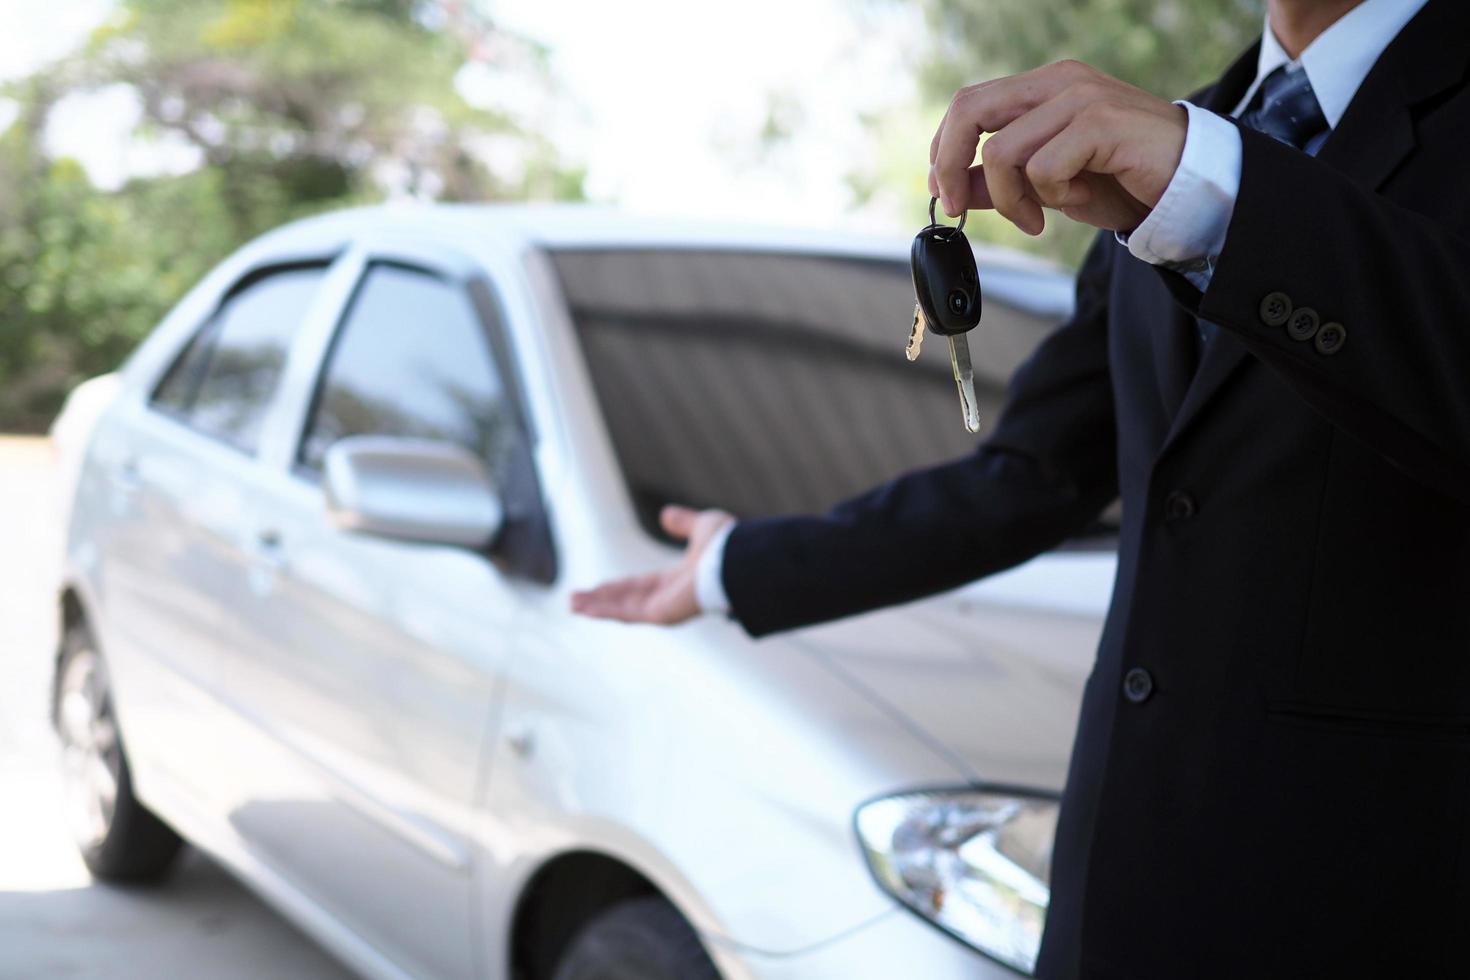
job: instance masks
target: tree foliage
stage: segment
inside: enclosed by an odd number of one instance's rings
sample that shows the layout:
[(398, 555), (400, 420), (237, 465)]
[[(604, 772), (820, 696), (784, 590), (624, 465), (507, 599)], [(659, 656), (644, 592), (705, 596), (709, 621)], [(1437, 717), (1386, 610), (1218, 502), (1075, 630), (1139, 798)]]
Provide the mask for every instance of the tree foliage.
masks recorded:
[[(925, 43), (919, 65), (922, 95), (931, 108), (923, 113), (931, 133), (952, 93), (965, 85), (1072, 57), (1166, 98), (1183, 98), (1214, 80), (1260, 31), (1263, 15), (1262, 0), (915, 0), (924, 15)], [(1078, 260), (1094, 232), (1048, 213), (1048, 231), (1039, 239), (1029, 239), (1000, 219), (971, 221), (976, 235), (1070, 261)], [(927, 202), (921, 176), (904, 183), (919, 186), (914, 196)]]
[(987, 77), (1020, 71), (1063, 58), (1075, 58), (1166, 98), (1182, 98), (1215, 79), (1260, 29), (1263, 15), (1261, 0), (919, 0), (932, 42), (922, 71), (925, 87), (933, 95), (945, 97), (962, 86)]
[[(18, 110), (0, 137), (0, 429), (44, 426), (70, 386), (88, 375), (111, 369), (207, 268), (257, 233), (296, 217), (392, 194), (455, 201), (581, 196), (580, 172), (563, 164), (535, 126), (510, 114), (471, 105), (455, 83), (465, 64), (474, 63), (508, 85), (553, 92), (542, 50), (499, 30), (470, 3), (438, 0), (123, 0), (112, 18), (74, 55), (0, 91)], [(193, 149), (199, 164), (183, 174), (133, 179), (114, 192), (94, 188), (80, 164), (50, 155), (45, 136), (54, 108), (67, 96), (119, 86), (134, 94), (141, 112), (134, 136), (143, 141), (166, 139)]]

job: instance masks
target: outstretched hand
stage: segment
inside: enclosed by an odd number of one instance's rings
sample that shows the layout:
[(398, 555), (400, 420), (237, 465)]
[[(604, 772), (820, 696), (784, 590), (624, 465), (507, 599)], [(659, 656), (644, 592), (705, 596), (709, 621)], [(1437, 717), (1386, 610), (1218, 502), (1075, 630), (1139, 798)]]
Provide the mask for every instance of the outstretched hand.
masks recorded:
[(717, 510), (697, 511), (687, 507), (667, 506), (660, 513), (660, 524), (671, 536), (689, 542), (679, 564), (657, 571), (610, 581), (589, 590), (574, 592), (571, 601), (573, 611), (589, 616), (631, 622), (671, 625), (687, 621), (700, 613), (695, 587), (695, 575), (699, 560), (710, 540), (726, 525), (735, 520), (731, 514)]

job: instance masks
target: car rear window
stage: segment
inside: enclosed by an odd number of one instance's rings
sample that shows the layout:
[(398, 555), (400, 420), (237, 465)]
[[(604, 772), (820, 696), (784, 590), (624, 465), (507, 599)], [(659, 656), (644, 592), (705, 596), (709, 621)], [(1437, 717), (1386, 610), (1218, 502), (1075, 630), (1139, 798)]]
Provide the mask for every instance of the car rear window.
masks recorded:
[[(985, 435), (969, 435), (963, 425), (944, 338), (930, 334), (917, 363), (903, 356), (915, 300), (907, 262), (795, 254), (718, 251), (567, 249), (551, 252), (625, 479), (645, 527), (657, 535), (657, 510), (667, 502), (720, 507), (742, 516), (818, 511), (904, 471), (964, 455)], [(1023, 311), (987, 295), (984, 321), (970, 336), (983, 427), (993, 426), (1010, 373), (1056, 324), (1056, 317)]]
[(152, 403), (195, 429), (249, 454), (254, 452), (293, 339), (326, 273), (325, 263), (282, 267), (252, 274), (233, 289), (210, 319), (200, 328), (173, 363), (154, 392)]

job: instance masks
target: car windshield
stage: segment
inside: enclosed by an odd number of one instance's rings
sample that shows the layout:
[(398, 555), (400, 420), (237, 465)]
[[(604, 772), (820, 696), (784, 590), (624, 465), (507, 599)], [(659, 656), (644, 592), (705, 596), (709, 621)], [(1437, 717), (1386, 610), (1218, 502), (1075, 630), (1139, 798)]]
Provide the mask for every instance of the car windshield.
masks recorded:
[(903, 261), (818, 255), (696, 250), (562, 249), (551, 253), (578, 333), (601, 409), (641, 522), (656, 536), (658, 508), (668, 502), (723, 508), (743, 517), (824, 510), (839, 501), (905, 471), (970, 453), (995, 421), (1011, 371), (1060, 320), (1055, 299), (1059, 275), (1033, 276), (1040, 291), (1049, 292), (1037, 313), (1000, 301), (982, 269), (985, 302), (983, 323), (969, 335), (983, 429), (978, 436), (964, 431), (945, 338), (931, 334), (914, 364), (903, 355), (915, 301), (908, 265)]

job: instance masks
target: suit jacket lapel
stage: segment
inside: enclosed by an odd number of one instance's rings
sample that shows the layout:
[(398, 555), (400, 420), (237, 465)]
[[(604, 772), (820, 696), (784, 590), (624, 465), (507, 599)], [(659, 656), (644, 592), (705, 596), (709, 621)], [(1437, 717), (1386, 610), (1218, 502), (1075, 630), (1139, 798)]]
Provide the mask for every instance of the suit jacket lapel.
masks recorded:
[[(1470, 4), (1460, 0), (1430, 0), (1385, 51), (1365, 79), (1345, 113), (1318, 153), (1318, 158), (1367, 187), (1377, 190), (1416, 146), (1412, 107), (1461, 80), (1469, 53), (1443, 42), (1444, 38), (1462, 38)], [(1242, 366), (1253, 359), (1229, 331), (1217, 330), (1187, 391), (1161, 451), (1162, 455)], [(1253, 78), (1258, 45), (1235, 63), (1209, 95), (1203, 107), (1225, 114), (1232, 110)]]
[(1412, 111), (1415, 106), (1460, 81), (1470, 54), (1453, 42), (1464, 36), (1470, 5), (1460, 0), (1430, 0), (1393, 41), (1366, 77), (1340, 121), (1317, 156), (1365, 186), (1377, 189), (1388, 179), (1416, 145)]

